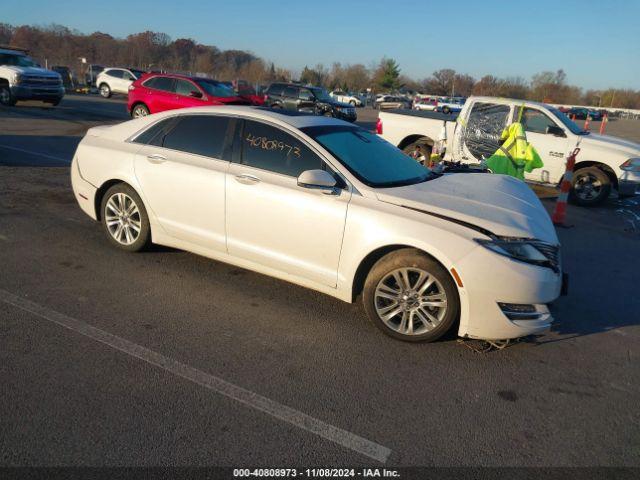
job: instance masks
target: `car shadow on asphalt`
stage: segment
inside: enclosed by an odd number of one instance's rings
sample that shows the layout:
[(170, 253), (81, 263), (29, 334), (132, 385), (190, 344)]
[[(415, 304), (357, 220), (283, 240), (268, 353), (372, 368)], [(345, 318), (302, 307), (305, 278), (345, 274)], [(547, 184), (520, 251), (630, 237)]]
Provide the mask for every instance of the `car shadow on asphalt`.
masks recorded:
[(68, 167), (71, 163), (73, 155), (82, 137), (75, 135), (0, 135), (0, 166), (23, 167)]

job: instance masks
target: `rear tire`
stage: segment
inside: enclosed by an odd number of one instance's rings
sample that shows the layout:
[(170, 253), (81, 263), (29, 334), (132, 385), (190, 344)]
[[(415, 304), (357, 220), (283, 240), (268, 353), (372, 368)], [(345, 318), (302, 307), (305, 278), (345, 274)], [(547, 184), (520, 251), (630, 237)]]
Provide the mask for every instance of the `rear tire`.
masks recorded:
[(396, 339), (411, 342), (428, 342), (437, 340), (449, 331), (459, 317), (460, 304), (457, 289), (448, 271), (432, 258), (420, 251), (410, 248), (404, 248), (389, 253), (376, 262), (366, 278), (363, 293), (363, 305), (369, 319), (384, 333)]
[(127, 184), (119, 183), (109, 188), (103, 197), (101, 203), (101, 221), (104, 230), (111, 244), (122, 250), (133, 252), (141, 251), (149, 245), (151, 240), (151, 231), (147, 212), (141, 199), (134, 189)]
[(138, 118), (146, 116), (150, 114), (150, 112), (147, 106), (141, 103), (139, 103), (134, 106), (131, 112), (132, 119), (133, 118)]
[(2, 84), (0, 87), (0, 104), (7, 106), (13, 106), (18, 102), (13, 95), (10, 88), (8, 84)]
[(110, 98), (112, 94), (111, 90), (108, 84), (104, 83), (101, 83), (99, 87), (99, 91), (100, 95), (104, 98)]
[(427, 144), (425, 140), (417, 140), (403, 148), (403, 152), (421, 164), (426, 165), (430, 158), (432, 151), (432, 145)]
[(572, 203), (580, 206), (589, 207), (599, 205), (607, 199), (611, 191), (611, 180), (605, 172), (596, 167), (581, 168), (574, 173), (569, 198)]

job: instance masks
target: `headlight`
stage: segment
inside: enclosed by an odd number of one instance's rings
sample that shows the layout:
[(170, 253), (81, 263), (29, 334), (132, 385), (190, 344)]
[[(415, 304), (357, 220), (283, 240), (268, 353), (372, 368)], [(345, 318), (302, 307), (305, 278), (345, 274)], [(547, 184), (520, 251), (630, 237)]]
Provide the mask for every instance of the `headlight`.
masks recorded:
[(20, 84), (22, 81), (22, 75), (19, 73), (14, 73), (13, 78), (12, 80), (15, 85)]
[(498, 254), (520, 261), (550, 268), (555, 271), (559, 271), (559, 247), (548, 243), (533, 239), (506, 237), (496, 237), (492, 239), (474, 239), (478, 243)]
[(638, 172), (640, 172), (640, 158), (630, 158), (620, 165), (620, 168), (625, 171)]

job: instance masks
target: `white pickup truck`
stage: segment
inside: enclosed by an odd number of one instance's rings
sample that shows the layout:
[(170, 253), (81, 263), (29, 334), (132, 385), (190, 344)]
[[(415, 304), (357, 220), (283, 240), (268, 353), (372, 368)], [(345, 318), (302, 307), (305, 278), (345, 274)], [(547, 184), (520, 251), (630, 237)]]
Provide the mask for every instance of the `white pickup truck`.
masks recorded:
[(587, 206), (599, 204), (607, 198), (612, 190), (616, 190), (619, 196), (632, 196), (640, 189), (640, 144), (613, 137), (586, 132), (557, 109), (542, 103), (491, 97), (469, 97), (459, 115), (445, 115), (440, 113), (403, 110), (380, 112), (377, 130), (382, 137), (415, 158), (429, 158), (433, 144), (442, 134), (443, 126), (446, 133), (446, 144), (445, 161), (476, 164), (489, 157), (498, 149), (501, 132), (509, 124), (519, 118), (525, 129), (528, 141), (535, 147), (544, 162), (544, 166), (524, 175), (527, 181), (547, 184), (558, 185), (564, 175), (566, 156), (578, 145), (580, 149), (575, 167), (570, 198), (576, 204)]
[(56, 105), (61, 101), (65, 92), (61, 76), (56, 72), (43, 68), (27, 55), (27, 50), (12, 47), (0, 46), (0, 105), (13, 106), (17, 101), (26, 100), (39, 100)]

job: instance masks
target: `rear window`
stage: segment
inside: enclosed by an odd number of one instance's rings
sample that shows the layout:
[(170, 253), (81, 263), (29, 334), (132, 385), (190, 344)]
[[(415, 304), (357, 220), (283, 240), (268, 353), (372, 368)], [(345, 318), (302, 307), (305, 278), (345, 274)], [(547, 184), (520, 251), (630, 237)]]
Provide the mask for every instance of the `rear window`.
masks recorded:
[(162, 77), (156, 76), (144, 82), (143, 85), (146, 87), (158, 90), (172, 92), (174, 84), (174, 79), (169, 77)]

